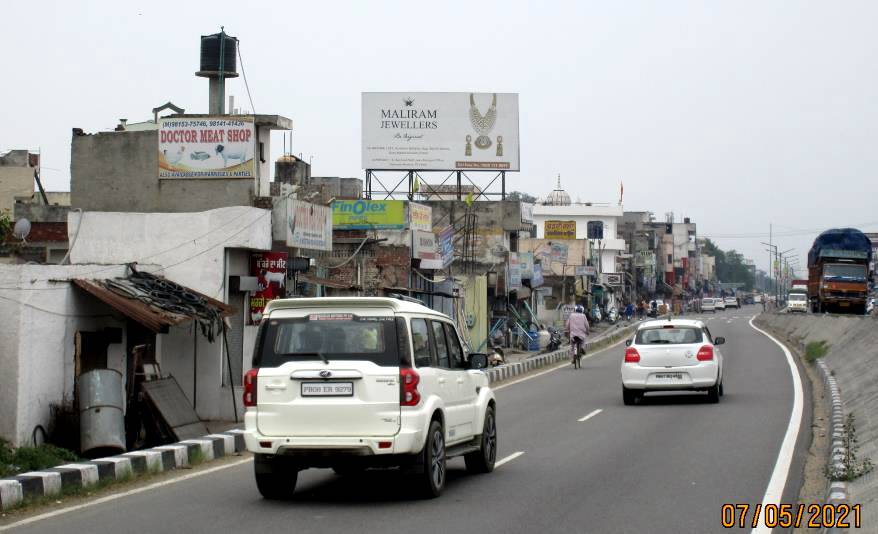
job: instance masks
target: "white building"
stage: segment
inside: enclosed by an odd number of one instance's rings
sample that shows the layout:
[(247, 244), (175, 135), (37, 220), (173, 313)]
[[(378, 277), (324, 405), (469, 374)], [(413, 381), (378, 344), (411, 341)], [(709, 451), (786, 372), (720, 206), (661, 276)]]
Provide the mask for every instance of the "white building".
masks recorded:
[(567, 193), (561, 189), (559, 180), (558, 187), (545, 200), (534, 205), (533, 210), (533, 221), (536, 227), (538, 239), (560, 238), (557, 229), (568, 232), (567, 239), (589, 239), (588, 231), (589, 223), (602, 229), (602, 239), (590, 239), (591, 250), (595, 256), (593, 262), (602, 274), (617, 273), (617, 257), (627, 252), (626, 242), (617, 236), (623, 217), (623, 206), (591, 203), (572, 203)]

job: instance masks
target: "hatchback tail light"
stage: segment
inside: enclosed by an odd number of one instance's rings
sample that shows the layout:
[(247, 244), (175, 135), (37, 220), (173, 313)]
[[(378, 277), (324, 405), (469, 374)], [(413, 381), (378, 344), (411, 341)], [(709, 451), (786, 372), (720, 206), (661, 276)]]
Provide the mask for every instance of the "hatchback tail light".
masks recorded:
[(245, 375), (243, 381), (244, 388), (243, 397), (243, 403), (244, 407), (255, 407), (257, 404), (257, 381), (258, 369), (250, 369)]
[(633, 347), (629, 347), (626, 349), (624, 361), (627, 363), (638, 363), (640, 360), (640, 353)]
[(714, 358), (714, 352), (713, 347), (709, 345), (705, 345), (700, 348), (697, 354), (697, 361), (712, 361)]
[(417, 388), (420, 380), (419, 374), (414, 369), (408, 368), (401, 368), (399, 373), (400, 379), (400, 406), (417, 406), (421, 398)]

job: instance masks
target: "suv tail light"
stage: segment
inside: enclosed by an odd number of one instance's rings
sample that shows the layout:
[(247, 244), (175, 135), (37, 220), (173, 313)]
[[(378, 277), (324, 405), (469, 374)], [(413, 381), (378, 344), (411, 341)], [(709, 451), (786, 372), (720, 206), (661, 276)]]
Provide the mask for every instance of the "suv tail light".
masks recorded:
[(413, 369), (409, 368), (401, 368), (399, 373), (400, 379), (400, 406), (417, 406), (421, 398), (417, 388), (420, 380), (419, 374)]
[(697, 354), (697, 361), (709, 361), (713, 360), (714, 356), (714, 351), (712, 346), (706, 345), (700, 348)]
[(245, 375), (243, 381), (244, 388), (243, 397), (243, 403), (244, 407), (255, 407), (257, 404), (257, 381), (258, 369), (250, 369)]
[(640, 360), (640, 356), (638, 351), (633, 347), (629, 347), (626, 349), (624, 361), (627, 363), (638, 363)]

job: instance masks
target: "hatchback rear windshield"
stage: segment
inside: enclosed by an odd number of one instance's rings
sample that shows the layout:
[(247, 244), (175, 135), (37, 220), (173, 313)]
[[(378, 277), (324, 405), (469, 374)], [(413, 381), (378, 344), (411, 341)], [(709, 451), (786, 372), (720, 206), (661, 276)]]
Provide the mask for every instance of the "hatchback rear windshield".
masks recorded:
[(701, 329), (689, 327), (666, 327), (651, 328), (643, 329), (638, 331), (636, 337), (636, 344), (644, 345), (657, 344), (689, 344), (702, 342), (703, 337)]
[(704, 304), (713, 304), (714, 302), (715, 301), (711, 298), (706, 298), (702, 300), (703, 305)]
[(395, 318), (391, 316), (359, 316), (352, 314), (332, 313), (310, 315), (302, 318), (270, 319), (261, 326), (254, 359), (254, 367), (276, 367), (291, 361), (347, 361), (369, 361), (381, 366), (396, 366), (400, 365)]

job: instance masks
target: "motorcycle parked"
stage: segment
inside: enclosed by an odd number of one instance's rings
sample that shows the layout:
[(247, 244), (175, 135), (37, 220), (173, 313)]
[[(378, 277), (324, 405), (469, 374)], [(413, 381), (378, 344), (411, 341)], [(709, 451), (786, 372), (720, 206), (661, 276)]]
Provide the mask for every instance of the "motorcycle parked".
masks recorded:
[(619, 317), (619, 313), (617, 308), (616, 307), (612, 307), (608, 312), (607, 317), (607, 319), (610, 324), (614, 324), (618, 321)]
[(550, 339), (547, 348), (548, 351), (554, 351), (559, 349), (562, 343), (563, 338), (562, 333), (560, 330), (553, 327), (547, 327), (550, 334)]

